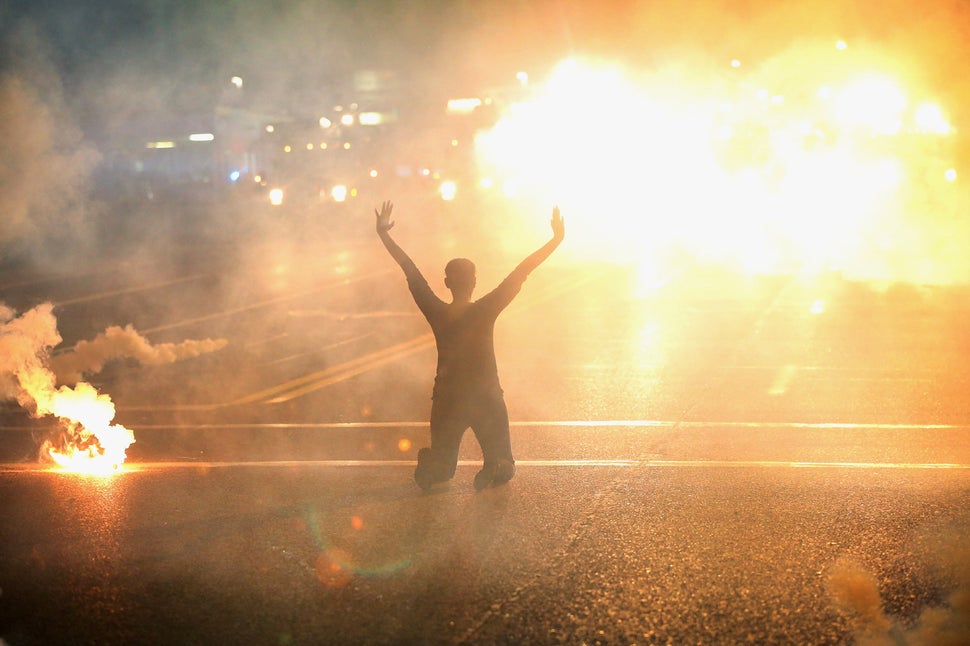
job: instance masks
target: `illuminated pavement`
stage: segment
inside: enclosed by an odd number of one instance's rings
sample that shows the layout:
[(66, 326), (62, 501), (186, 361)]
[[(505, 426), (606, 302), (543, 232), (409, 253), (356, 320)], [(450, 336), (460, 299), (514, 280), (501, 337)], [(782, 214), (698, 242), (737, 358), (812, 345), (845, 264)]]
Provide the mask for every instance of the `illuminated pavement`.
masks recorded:
[(813, 643), (842, 642), (857, 628), (836, 610), (826, 584), (840, 563), (851, 562), (873, 574), (886, 607), (899, 620), (913, 621), (927, 605), (940, 606), (959, 581), (955, 567), (964, 553), (970, 469), (881, 468), (586, 464), (523, 464), (510, 486), (476, 494), (469, 483), (476, 467), (462, 466), (454, 484), (428, 495), (417, 491), (405, 466), (331, 466), (305, 465), (143, 467), (102, 483), (62, 474), (3, 472), (0, 477), (3, 499), (0, 626), (6, 643), (153, 643), (564, 642), (736, 641)]
[[(0, 501), (0, 639), (9, 644), (88, 643), (667, 643), (839, 643), (870, 631), (899, 641), (967, 627), (952, 594), (966, 588), (970, 453), (967, 291), (960, 288), (871, 290), (834, 276), (811, 282), (782, 279), (749, 280), (694, 270), (638, 295), (629, 274), (617, 269), (552, 264), (537, 271), (500, 324), (497, 342), (520, 470), (508, 486), (475, 494), (471, 484), (479, 455), (469, 433), (456, 480), (425, 495), (410, 480), (416, 450), (425, 443), (432, 350), (400, 280), (380, 258), (361, 251), (327, 258), (314, 279), (288, 277), (282, 263), (263, 257), (241, 278), (203, 262), (144, 280), (120, 273), (31, 282), (28, 277), (4, 280), (3, 300), (19, 309), (51, 298), (67, 345), (128, 321), (155, 343), (193, 338), (227, 338), (227, 349), (162, 367), (117, 360), (90, 379), (117, 403), (118, 420), (136, 433), (125, 472), (103, 480), (47, 471), (34, 456), (51, 423), (32, 419), (9, 403), (0, 412)], [(861, 621), (839, 601), (850, 588), (858, 610), (870, 591), (884, 604)], [(479, 282), (490, 283), (499, 270), (485, 265)]]

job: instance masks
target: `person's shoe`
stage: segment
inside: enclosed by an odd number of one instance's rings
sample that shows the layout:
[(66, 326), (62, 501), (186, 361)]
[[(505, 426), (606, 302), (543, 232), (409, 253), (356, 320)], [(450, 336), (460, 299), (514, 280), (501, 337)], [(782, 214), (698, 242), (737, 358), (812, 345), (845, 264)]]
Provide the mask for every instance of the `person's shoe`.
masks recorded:
[(418, 462), (414, 474), (414, 480), (422, 490), (429, 490), (436, 483), (445, 481), (449, 479), (445, 474), (435, 455), (430, 448), (423, 448), (418, 451)]
[(492, 463), (484, 466), (474, 478), (474, 486), (477, 491), (481, 491), (490, 486), (498, 486), (506, 483), (514, 477), (515, 469), (514, 463), (508, 460), (500, 459)]

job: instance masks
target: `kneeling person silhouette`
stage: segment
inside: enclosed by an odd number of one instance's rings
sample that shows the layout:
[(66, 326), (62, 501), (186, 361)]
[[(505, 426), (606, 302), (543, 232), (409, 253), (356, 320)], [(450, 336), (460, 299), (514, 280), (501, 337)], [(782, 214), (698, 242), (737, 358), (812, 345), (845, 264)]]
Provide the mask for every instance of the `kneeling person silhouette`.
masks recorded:
[(493, 340), (494, 325), (498, 316), (519, 292), (528, 275), (556, 249), (564, 238), (564, 223), (558, 208), (553, 209), (551, 221), (552, 238), (522, 261), (496, 288), (478, 300), (470, 300), (476, 284), (476, 270), (473, 261), (463, 258), (452, 259), (445, 267), (445, 284), (453, 297), (449, 304), (436, 295), (411, 259), (390, 236), (392, 203), (386, 200), (375, 212), (377, 233), (387, 250), (403, 271), (415, 302), (432, 329), (437, 347), (437, 364), (430, 420), (431, 447), (419, 449), (414, 479), (421, 488), (428, 489), (434, 484), (450, 480), (455, 475), (461, 438), (468, 427), (473, 430), (483, 452), (483, 467), (475, 477), (474, 486), (478, 490), (508, 482), (514, 475), (515, 463), (512, 453), (507, 409), (499, 380)]

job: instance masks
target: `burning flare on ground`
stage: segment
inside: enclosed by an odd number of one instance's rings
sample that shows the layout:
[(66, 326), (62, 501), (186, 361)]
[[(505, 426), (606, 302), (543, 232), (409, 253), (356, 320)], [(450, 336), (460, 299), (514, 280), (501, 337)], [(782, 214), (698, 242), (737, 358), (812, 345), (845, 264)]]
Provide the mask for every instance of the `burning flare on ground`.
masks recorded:
[(228, 343), (225, 339), (188, 340), (178, 343), (164, 343), (153, 345), (131, 326), (111, 326), (91, 340), (81, 340), (68, 351), (52, 357), (50, 350), (61, 342), (51, 304), (47, 303), (36, 307), (17, 317), (13, 309), (0, 305), (0, 397), (16, 400), (35, 417), (53, 416), (58, 418), (61, 432), (58, 438), (46, 441), (41, 450), (41, 459), (53, 461), (66, 470), (97, 474), (109, 474), (117, 471), (125, 460), (127, 448), (135, 441), (131, 430), (113, 423), (115, 407), (109, 396), (98, 392), (92, 385), (81, 380), (84, 374), (100, 372), (109, 360), (132, 357), (144, 365), (158, 365), (171, 363), (221, 349)]
[(6, 399), (14, 399), (35, 417), (56, 416), (61, 431), (58, 438), (46, 441), (41, 448), (41, 458), (53, 461), (64, 469), (85, 473), (106, 475), (118, 471), (125, 460), (127, 448), (135, 441), (132, 431), (120, 425), (112, 424), (116, 410), (109, 396), (100, 393), (88, 383), (80, 382), (73, 387), (64, 385), (57, 387), (54, 373), (49, 366), (49, 350), (61, 342), (51, 304), (46, 302), (18, 316), (8, 307), (0, 305), (0, 393)]

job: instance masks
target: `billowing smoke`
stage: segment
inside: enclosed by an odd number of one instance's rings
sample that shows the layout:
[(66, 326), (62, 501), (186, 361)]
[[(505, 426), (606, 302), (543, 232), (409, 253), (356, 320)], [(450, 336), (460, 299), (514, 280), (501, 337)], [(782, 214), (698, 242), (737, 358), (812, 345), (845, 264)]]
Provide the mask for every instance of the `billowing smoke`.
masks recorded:
[(51, 357), (51, 366), (59, 383), (72, 384), (81, 380), (84, 374), (93, 374), (101, 371), (108, 361), (119, 359), (134, 359), (143, 365), (151, 366), (167, 364), (218, 350), (226, 346), (228, 340), (222, 339), (188, 340), (178, 343), (164, 343), (153, 345), (130, 325), (123, 327), (111, 326), (91, 340), (78, 341), (71, 350)]

